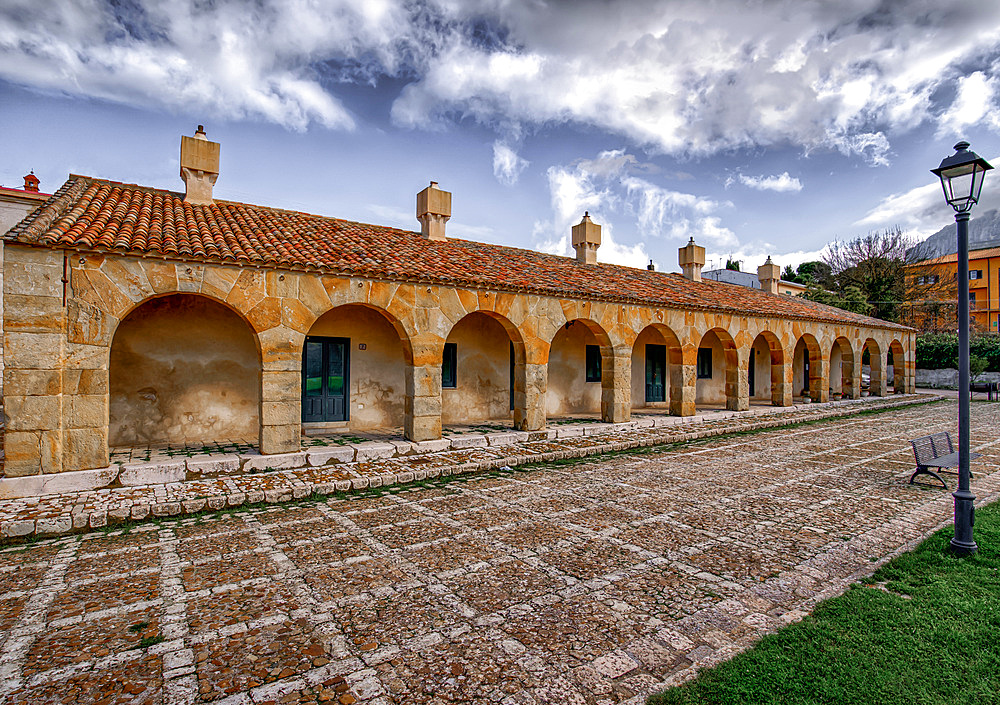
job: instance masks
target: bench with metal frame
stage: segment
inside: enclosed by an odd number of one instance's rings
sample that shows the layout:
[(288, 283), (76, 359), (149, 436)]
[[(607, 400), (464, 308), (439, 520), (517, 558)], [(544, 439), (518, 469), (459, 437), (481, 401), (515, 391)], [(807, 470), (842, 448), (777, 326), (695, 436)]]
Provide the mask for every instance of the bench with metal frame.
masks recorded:
[[(910, 441), (913, 448), (916, 464), (916, 470), (911, 476), (909, 484), (927, 484), (925, 483), (915, 483), (915, 478), (922, 474), (930, 475), (936, 479), (947, 489), (947, 484), (944, 479), (930, 468), (936, 468), (940, 471), (952, 474), (958, 474), (953, 468), (957, 468), (959, 464), (959, 453), (954, 450), (949, 433), (943, 432), (921, 437)], [(977, 453), (970, 453), (970, 460), (981, 456)]]
[(970, 385), (970, 393), (979, 392), (986, 392), (988, 401), (994, 401), (994, 397), (1000, 402), (1000, 383), (996, 382), (972, 382)]

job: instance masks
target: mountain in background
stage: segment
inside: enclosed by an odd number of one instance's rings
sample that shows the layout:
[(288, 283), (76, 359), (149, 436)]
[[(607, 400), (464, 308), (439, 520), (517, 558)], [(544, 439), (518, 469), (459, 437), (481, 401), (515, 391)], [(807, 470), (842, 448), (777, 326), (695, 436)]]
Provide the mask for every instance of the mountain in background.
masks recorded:
[[(951, 224), (943, 228), (917, 245), (907, 250), (906, 260), (911, 263), (933, 258), (957, 252), (957, 234), (955, 225)], [(971, 219), (969, 225), (969, 250), (973, 250), (1000, 247), (1000, 211), (995, 209), (983, 212), (980, 216)]]

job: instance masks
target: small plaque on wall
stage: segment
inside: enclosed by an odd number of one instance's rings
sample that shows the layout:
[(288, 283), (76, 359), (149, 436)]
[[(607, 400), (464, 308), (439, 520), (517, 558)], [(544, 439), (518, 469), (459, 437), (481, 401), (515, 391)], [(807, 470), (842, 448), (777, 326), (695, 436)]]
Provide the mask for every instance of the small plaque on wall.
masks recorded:
[(359, 343), (359, 350), (366, 350), (366, 346), (367, 347), (365, 343)]

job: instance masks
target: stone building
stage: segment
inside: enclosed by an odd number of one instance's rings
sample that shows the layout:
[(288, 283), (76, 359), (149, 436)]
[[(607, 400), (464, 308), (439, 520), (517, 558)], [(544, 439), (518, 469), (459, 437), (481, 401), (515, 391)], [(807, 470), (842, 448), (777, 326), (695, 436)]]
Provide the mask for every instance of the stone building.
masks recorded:
[[(914, 334), (907, 328), (776, 293), (778, 267), (760, 268), (761, 290), (701, 279), (705, 250), (692, 242), (679, 251), (682, 275), (598, 263), (601, 227), (585, 215), (570, 235), (578, 257), (570, 258), (458, 239), (447, 231), (452, 195), (432, 184), (417, 195), (419, 233), (213, 198), (220, 148), (200, 130), (182, 140), (180, 165), (184, 194), (74, 175), (50, 198), (3, 238), (6, 443), (6, 477), (72, 472), (108, 466), (110, 447), (160, 443), (191, 444), (250, 439), (264, 455), (298, 450), (303, 430), (399, 429), (414, 441), (440, 438), (443, 424), (502, 421), (522, 430), (540, 430), (552, 416), (590, 413), (621, 423), (639, 408), (688, 417), (701, 406), (745, 410), (753, 403), (786, 406), (804, 394), (816, 401), (861, 394), (861, 354), (870, 351), (873, 395), (914, 390)], [(889, 349), (897, 362), (891, 379), (882, 371)]]

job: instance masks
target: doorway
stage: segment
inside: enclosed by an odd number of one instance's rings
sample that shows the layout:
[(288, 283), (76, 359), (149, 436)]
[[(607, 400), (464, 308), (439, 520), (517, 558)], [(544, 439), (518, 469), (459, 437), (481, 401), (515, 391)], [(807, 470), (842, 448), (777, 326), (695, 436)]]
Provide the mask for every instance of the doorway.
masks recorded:
[(666, 345), (647, 344), (645, 348), (646, 377), (645, 384), (645, 402), (666, 402), (665, 387), (666, 361)]
[(348, 420), (349, 361), (349, 338), (310, 337), (305, 340), (302, 369), (303, 373), (302, 388), (303, 392), (302, 415), (302, 422), (335, 422)]

